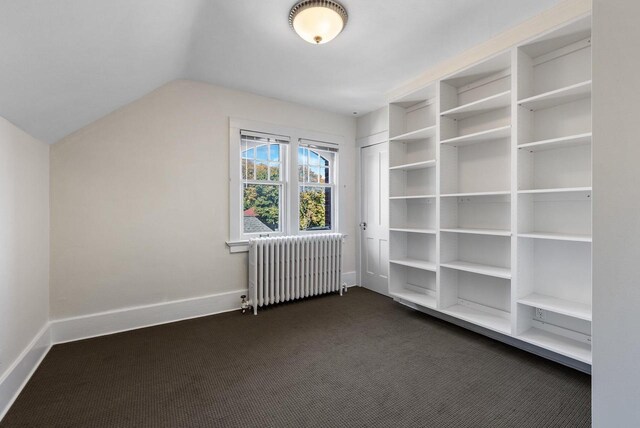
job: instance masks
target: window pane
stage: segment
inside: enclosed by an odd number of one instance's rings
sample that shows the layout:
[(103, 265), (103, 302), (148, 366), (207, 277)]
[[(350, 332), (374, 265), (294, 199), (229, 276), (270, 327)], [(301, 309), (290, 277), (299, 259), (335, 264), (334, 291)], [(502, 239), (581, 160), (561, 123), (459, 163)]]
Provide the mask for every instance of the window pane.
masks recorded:
[(270, 152), (269, 156), (271, 161), (279, 161), (280, 159), (280, 148), (279, 144), (271, 144), (270, 147)]
[(298, 167), (298, 178), (299, 182), (304, 182), (305, 175), (305, 171), (304, 166), (300, 165)]
[(272, 162), (269, 166), (269, 176), (271, 181), (279, 181), (280, 179), (280, 165), (281, 164)]
[(256, 159), (259, 160), (264, 160), (264, 161), (268, 160), (268, 146), (266, 145), (261, 145), (256, 148)]
[(330, 166), (330, 163), (329, 159), (326, 155), (322, 157), (321, 158), (321, 166), (328, 167)]
[(310, 167), (309, 170), (309, 180), (307, 180), (311, 183), (318, 183), (320, 182), (321, 170), (319, 167)]
[(244, 213), (243, 220), (244, 233), (268, 233), (280, 230), (280, 185), (262, 184), (245, 184), (244, 188), (243, 203), (243, 209)]
[(329, 168), (321, 168), (320, 171), (321, 172), (320, 181), (322, 183), (326, 183), (326, 184), (330, 183), (330, 173)]
[(301, 186), (299, 198), (300, 213), (299, 228), (303, 231), (311, 231), (332, 230), (332, 189), (325, 187)]
[(253, 159), (255, 156), (255, 150), (256, 149), (253, 148), (243, 151), (242, 156), (245, 159)]
[(308, 150), (305, 148), (300, 147), (298, 150), (298, 163), (299, 165), (303, 165), (307, 164), (307, 160), (308, 160), (307, 154)]
[(312, 165), (318, 165), (319, 163), (319, 155), (315, 152), (313, 150), (309, 150), (309, 164)]
[(242, 163), (242, 170), (243, 168), (242, 175), (243, 179), (251, 180), (255, 179), (255, 164), (253, 160), (243, 160)]
[(268, 167), (266, 162), (256, 162), (255, 167), (256, 172), (255, 173), (255, 179), (258, 180), (268, 180)]

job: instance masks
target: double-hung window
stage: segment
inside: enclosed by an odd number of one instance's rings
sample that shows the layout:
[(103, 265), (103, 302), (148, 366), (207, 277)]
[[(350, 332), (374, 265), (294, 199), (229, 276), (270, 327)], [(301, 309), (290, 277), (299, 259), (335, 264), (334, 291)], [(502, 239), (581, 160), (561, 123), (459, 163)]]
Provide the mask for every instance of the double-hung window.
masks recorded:
[(228, 244), (232, 252), (246, 251), (248, 240), (254, 237), (328, 232), (337, 231), (338, 173), (338, 149), (341, 138), (334, 135), (236, 119), (230, 119), (230, 238)]
[(242, 209), (242, 234), (248, 238), (254, 236), (281, 233), (286, 229), (284, 228), (286, 200), (287, 156), (288, 138), (284, 137), (258, 133), (242, 130), (241, 135), (241, 141)]
[(337, 147), (324, 143), (300, 139), (298, 146), (298, 161), (297, 166), (298, 170), (299, 222), (298, 226), (300, 231), (333, 231), (335, 189), (335, 179), (337, 151)]

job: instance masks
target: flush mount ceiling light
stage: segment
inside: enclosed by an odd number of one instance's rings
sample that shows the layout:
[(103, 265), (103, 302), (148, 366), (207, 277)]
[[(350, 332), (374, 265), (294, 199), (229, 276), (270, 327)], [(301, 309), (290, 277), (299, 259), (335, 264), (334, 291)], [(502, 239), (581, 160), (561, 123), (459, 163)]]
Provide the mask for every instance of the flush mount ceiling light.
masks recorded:
[(290, 25), (301, 38), (310, 43), (315, 44), (323, 44), (328, 42), (335, 38), (343, 29), (347, 22), (348, 16), (344, 7), (335, 1), (327, 0), (304, 0), (295, 4), (292, 8), (289, 14), (289, 21)]

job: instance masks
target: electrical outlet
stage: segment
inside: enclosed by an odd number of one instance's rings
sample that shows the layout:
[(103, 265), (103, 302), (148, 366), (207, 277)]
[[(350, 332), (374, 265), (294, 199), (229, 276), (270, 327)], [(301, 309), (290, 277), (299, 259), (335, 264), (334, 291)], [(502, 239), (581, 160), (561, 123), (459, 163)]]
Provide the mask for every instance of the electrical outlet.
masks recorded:
[(539, 308), (536, 308), (536, 318), (540, 320), (544, 320), (544, 313), (543, 309)]

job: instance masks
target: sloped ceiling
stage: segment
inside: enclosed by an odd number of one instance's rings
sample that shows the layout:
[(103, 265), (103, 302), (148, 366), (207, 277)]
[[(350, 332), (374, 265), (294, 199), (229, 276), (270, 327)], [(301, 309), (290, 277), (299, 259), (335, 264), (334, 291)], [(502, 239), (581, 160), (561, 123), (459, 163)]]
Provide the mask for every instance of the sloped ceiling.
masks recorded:
[(479, 43), (556, 4), (559, 0), (342, 0), (350, 15), (346, 30), (330, 44), (314, 46), (303, 41), (288, 27), (287, 16), (293, 0), (0, 0), (0, 114), (38, 138), (51, 143), (172, 80), (191, 79), (217, 84), (346, 114), (356, 111), (362, 114), (382, 106), (387, 92), (441, 61)]

